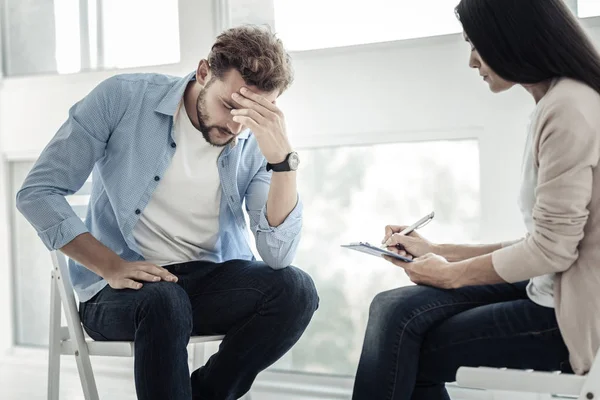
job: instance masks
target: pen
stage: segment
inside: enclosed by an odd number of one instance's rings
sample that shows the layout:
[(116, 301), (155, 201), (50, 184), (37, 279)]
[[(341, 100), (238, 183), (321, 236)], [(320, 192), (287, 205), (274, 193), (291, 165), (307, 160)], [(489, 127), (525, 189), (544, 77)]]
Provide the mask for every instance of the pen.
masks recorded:
[[(432, 211), (431, 213), (423, 217), (413, 224), (398, 233), (400, 235), (406, 235), (421, 227), (422, 227), (428, 223), (434, 218), (435, 214), (436, 213)], [(386, 249), (387, 247), (389, 247), (384, 244), (380, 247)]]

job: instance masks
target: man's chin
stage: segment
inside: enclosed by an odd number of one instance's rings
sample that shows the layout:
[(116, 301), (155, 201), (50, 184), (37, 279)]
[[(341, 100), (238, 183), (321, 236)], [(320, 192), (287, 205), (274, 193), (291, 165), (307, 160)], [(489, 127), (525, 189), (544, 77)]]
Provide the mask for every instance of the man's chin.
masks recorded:
[(226, 135), (219, 133), (214, 134), (213, 132), (208, 133), (210, 134), (206, 134), (202, 133), (206, 141), (213, 146), (218, 147), (223, 147), (227, 145), (232, 142), (232, 141), (235, 137), (230, 135)]

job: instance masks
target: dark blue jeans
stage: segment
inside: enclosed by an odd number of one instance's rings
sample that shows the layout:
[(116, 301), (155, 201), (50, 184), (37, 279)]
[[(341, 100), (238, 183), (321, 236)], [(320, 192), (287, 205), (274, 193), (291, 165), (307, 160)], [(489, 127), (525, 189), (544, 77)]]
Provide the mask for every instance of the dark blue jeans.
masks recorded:
[(454, 382), (459, 366), (481, 366), (526, 369), (571, 371), (568, 361), (568, 352), (557, 325), (554, 309), (540, 306), (528, 299), (525, 288), (527, 283), (507, 284), (466, 287), (454, 290), (446, 290), (423, 286), (408, 286), (378, 294), (371, 304), (369, 320), (355, 382), (353, 400), (450, 400), (444, 382)]
[[(122, 340), (135, 342), (135, 383), (138, 400), (158, 399), (163, 400), (238, 399), (249, 390), (257, 374), (283, 356), (300, 338), (318, 306), (318, 297), (312, 280), (308, 274), (292, 266), (276, 271), (261, 262), (233, 260), (221, 264), (193, 262), (166, 267), (179, 278), (178, 283), (161, 282), (147, 283), (138, 291), (130, 289), (116, 290), (107, 286), (96, 296), (80, 306), (81, 319), (88, 334), (95, 340)], [(206, 365), (193, 372), (190, 379), (186, 346), (191, 335), (208, 335), (226, 334), (218, 352), (210, 358)]]

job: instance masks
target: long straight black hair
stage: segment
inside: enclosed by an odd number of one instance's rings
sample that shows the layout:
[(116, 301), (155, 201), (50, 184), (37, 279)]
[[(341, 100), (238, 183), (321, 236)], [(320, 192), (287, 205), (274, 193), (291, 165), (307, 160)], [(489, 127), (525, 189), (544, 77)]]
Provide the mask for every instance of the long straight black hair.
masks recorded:
[(455, 11), (471, 44), (475, 47), (484, 61), (503, 79), (517, 83), (532, 84), (558, 77), (568, 77), (585, 83), (600, 93), (600, 55), (575, 17), (562, 0), (461, 0)]

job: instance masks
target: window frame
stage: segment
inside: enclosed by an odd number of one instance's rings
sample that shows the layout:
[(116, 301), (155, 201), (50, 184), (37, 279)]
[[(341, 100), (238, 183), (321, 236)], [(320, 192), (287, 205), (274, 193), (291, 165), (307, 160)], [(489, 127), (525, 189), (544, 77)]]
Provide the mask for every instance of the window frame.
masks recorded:
[[(183, 64), (184, 60), (182, 60), (183, 48), (181, 34), (181, 26), (179, 28), (179, 61), (175, 63), (165, 63), (121, 68), (104, 65), (105, 59), (104, 30), (103, 21), (104, 21), (103, 4), (104, 0), (95, 0), (96, 6), (96, 27), (95, 31), (96, 45), (93, 49), (90, 42), (90, 29), (89, 12), (90, 0), (79, 0), (79, 21), (80, 43), (80, 70), (73, 73), (61, 73), (57, 71), (52, 71), (49, 75), (69, 75), (93, 72), (120, 71), (160, 66), (179, 66)], [(33, 77), (40, 75), (47, 75), (49, 73), (43, 72), (7, 75), (10, 50), (11, 46), (6, 31), (9, 27), (7, 11), (7, 0), (0, 0), (0, 82), (3, 77), (7, 79)], [(92, 67), (92, 52), (95, 51), (95, 65)], [(182, 13), (178, 9), (179, 21), (181, 25), (181, 18)], [(222, 11), (220, 9), (215, 15), (221, 15)]]
[(8, 52), (9, 45), (7, 36), (4, 30), (8, 29), (8, 25), (6, 9), (7, 5), (7, 0), (0, 0), (0, 83), (4, 77), (5, 78), (8, 67), (7, 63), (7, 59), (6, 55)]

